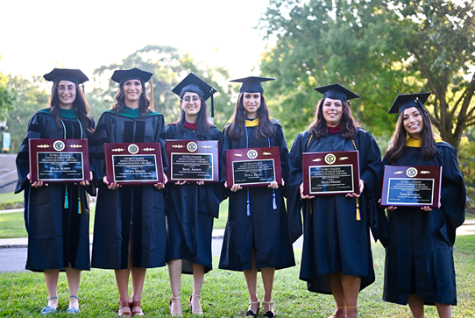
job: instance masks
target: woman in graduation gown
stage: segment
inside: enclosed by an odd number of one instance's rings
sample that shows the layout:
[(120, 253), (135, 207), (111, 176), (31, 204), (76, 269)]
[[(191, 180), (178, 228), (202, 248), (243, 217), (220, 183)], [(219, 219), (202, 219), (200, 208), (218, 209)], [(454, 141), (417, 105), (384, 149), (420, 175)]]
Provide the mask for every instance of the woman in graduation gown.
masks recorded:
[[(381, 174), (381, 155), (378, 145), (370, 133), (357, 126), (347, 100), (359, 97), (339, 84), (333, 84), (315, 89), (324, 95), (316, 110), (315, 117), (308, 130), (296, 136), (290, 154), (289, 213), (292, 219), (299, 219), (301, 208), (304, 216), (304, 239), (300, 275), (300, 279), (305, 280), (309, 291), (327, 294), (333, 294), (337, 309), (330, 317), (357, 317), (357, 300), (359, 291), (374, 282), (375, 278), (373, 267), (369, 229), (373, 227), (373, 235), (378, 238), (376, 230), (378, 219), (377, 199), (379, 199)], [(304, 196), (303, 188), (302, 153), (310, 152), (354, 151), (358, 151), (360, 173), (359, 188), (361, 194), (352, 193), (346, 195), (314, 196)]]
[[(211, 183), (178, 181), (174, 183), (170, 182), (167, 185), (169, 211), (167, 216), (168, 232), (167, 260), (168, 264), (172, 294), (170, 305), (170, 312), (172, 316), (181, 316), (182, 312), (181, 308), (180, 295), (181, 273), (193, 274), (193, 290), (190, 303), (193, 314), (203, 314), (200, 302), (204, 274), (212, 269), (212, 233), (214, 218), (218, 217), (219, 205), (223, 198), (222, 184), (218, 183)], [(187, 77), (176, 86), (172, 91), (180, 97), (180, 113), (179, 120), (167, 126), (165, 130), (165, 138), (177, 140), (216, 140), (221, 147), (223, 139), (221, 130), (208, 122), (206, 100), (217, 91), (191, 72)]]
[[(92, 259), (92, 268), (114, 269), (119, 293), (119, 316), (143, 315), (140, 302), (147, 268), (151, 268), (165, 266), (166, 248), (167, 241), (165, 215), (165, 202), (163, 193), (164, 183), (158, 183), (154, 185), (132, 186), (119, 186), (106, 172), (104, 149), (104, 143), (146, 143), (159, 142), (161, 146), (162, 159), (164, 170), (168, 167), (165, 154), (164, 141), (160, 136), (164, 129), (164, 117), (150, 107), (151, 103), (146, 94), (145, 84), (153, 74), (134, 68), (127, 70), (117, 70), (113, 73), (112, 80), (120, 84), (120, 88), (115, 97), (117, 101), (111, 108), (102, 115), (98, 123), (94, 139), (94, 155), (92, 159), (99, 187), (96, 210)], [(128, 292), (129, 274), (132, 274), (132, 293), (130, 298)]]
[(79, 85), (89, 79), (80, 70), (72, 69), (55, 69), (51, 72), (44, 75), (45, 79), (53, 82), (50, 107), (36, 112), (28, 124), (28, 130), (20, 148), (16, 161), (18, 176), (18, 182), (15, 193), (25, 190), (29, 190), (27, 212), (28, 234), (28, 252), (26, 268), (33, 271), (43, 271), (48, 292), (48, 305), (41, 310), (41, 314), (48, 314), (56, 311), (58, 304), (57, 287), (59, 271), (66, 270), (70, 295), (68, 313), (79, 313), (79, 303), (78, 293), (81, 271), (90, 269), (89, 243), (89, 212), (87, 191), (91, 194), (95, 194), (95, 189), (86, 181), (76, 184), (45, 183), (41, 181), (30, 182), (31, 175), (29, 169), (29, 138), (77, 139), (84, 139), (90, 137), (94, 131), (94, 122), (92, 117), (88, 116), (89, 106)]
[(383, 165), (408, 166), (442, 166), (441, 206), (437, 208), (423, 207), (419, 208), (389, 207), (387, 212), (390, 230), (390, 239), (386, 247), (385, 275), (383, 300), (403, 305), (408, 304), (415, 318), (425, 317), (423, 305), (436, 305), (440, 317), (451, 317), (452, 305), (457, 305), (455, 274), (453, 256), (456, 228), (464, 223), (466, 193), (464, 179), (458, 167), (457, 156), (454, 148), (434, 135), (430, 119), (423, 105), (430, 93), (399, 95), (388, 113), (399, 113), (399, 118), (388, 149), (383, 160)]
[(263, 300), (265, 317), (275, 317), (272, 305), (272, 289), (275, 270), (290, 267), (295, 265), (292, 245), (289, 239), (288, 228), (284, 198), (286, 188), (285, 183), (288, 179), (288, 151), (281, 124), (276, 120), (270, 118), (261, 83), (273, 79), (258, 77), (250, 77), (231, 81), (231, 82), (243, 82), (232, 118), (224, 130), (224, 144), (220, 160), (221, 164), (220, 174), (222, 182), (226, 181), (226, 166), (225, 149), (269, 147), (279, 146), (283, 184), (279, 186), (275, 180), (268, 187), (244, 188), (238, 185), (233, 185), (229, 193), (229, 205), (228, 216), (219, 266), (220, 269), (243, 271), (245, 277), (250, 299), (249, 307), (245, 317), (255, 317), (259, 311), (260, 305), (257, 293), (257, 270), (261, 271), (264, 288), (264, 296)]

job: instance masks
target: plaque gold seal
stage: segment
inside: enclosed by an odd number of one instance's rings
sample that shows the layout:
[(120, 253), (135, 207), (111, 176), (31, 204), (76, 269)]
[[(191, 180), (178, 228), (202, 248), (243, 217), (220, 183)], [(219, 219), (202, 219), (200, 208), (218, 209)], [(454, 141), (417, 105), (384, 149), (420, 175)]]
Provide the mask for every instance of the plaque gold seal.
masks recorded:
[(57, 151), (63, 151), (65, 148), (65, 143), (60, 140), (58, 140), (53, 143), (53, 148)]
[(134, 154), (138, 153), (139, 149), (139, 147), (135, 144), (131, 144), (128, 146), (128, 150), (130, 154)]
[(335, 163), (336, 159), (335, 155), (333, 154), (327, 154), (324, 159), (327, 164), (331, 164)]
[(190, 152), (195, 152), (198, 148), (197, 144), (194, 142), (189, 142), (187, 145), (187, 150)]
[(249, 159), (253, 159), (257, 158), (258, 154), (256, 150), (249, 150), (247, 153), (247, 155)]
[(411, 167), (406, 170), (406, 175), (411, 178), (415, 177), (418, 173), (417, 169), (413, 167)]

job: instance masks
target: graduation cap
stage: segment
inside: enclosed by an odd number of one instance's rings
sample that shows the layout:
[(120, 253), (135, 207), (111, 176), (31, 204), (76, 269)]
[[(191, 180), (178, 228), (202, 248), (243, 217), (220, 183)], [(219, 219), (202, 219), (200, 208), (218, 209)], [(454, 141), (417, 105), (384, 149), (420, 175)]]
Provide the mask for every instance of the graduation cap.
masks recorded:
[(315, 88), (313, 89), (323, 94), (323, 98), (337, 99), (342, 101), (343, 102), (347, 102), (347, 101), (352, 99), (359, 98), (359, 96), (351, 91), (342, 86), (338, 84), (330, 84), (332, 85), (328, 85)]
[(408, 108), (415, 107), (419, 107), (421, 110), (425, 110), (423, 105), (426, 101), (431, 93), (421, 93), (401, 95), (397, 96), (387, 114), (400, 113)]
[(131, 68), (133, 69), (119, 70), (115, 70), (111, 78), (114, 81), (118, 83), (121, 85), (125, 82), (132, 79), (138, 79), (144, 81), (142, 82), (147, 82), (152, 76), (153, 74), (149, 72), (143, 71), (137, 68)]
[(62, 80), (66, 80), (74, 83), (78, 85), (84, 83), (84, 82), (89, 80), (88, 78), (81, 70), (77, 69), (66, 69), (54, 68), (51, 72), (44, 75), (45, 80), (54, 82), (58, 82)]
[(154, 107), (153, 82), (152, 77), (153, 73), (148, 72), (141, 70), (137, 68), (131, 68), (133, 69), (119, 70), (115, 70), (111, 78), (115, 82), (119, 83), (120, 86), (127, 81), (133, 79), (138, 79), (144, 82), (144, 83), (150, 80), (150, 91), (151, 89), (150, 98), (150, 107), (153, 111)]
[(261, 93), (261, 95), (264, 91), (261, 82), (272, 81), (270, 80), (275, 80), (275, 78), (262, 77), (254, 76), (250, 76), (248, 77), (230, 80), (229, 82), (238, 82), (242, 83), (242, 85), (240, 89), (240, 92), (253, 93)]
[(211, 96), (211, 118), (214, 118), (214, 105), (213, 94), (217, 92), (217, 90), (205, 82), (193, 73), (191, 72), (179, 83), (172, 89), (172, 92), (179, 96), (187, 92), (195, 93), (201, 97), (205, 102)]

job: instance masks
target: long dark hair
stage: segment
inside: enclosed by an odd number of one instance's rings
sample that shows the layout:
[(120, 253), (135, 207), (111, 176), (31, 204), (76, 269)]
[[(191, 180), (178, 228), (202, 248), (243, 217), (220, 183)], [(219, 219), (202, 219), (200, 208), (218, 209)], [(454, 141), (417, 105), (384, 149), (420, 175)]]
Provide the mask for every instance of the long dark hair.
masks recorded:
[[(231, 124), (225, 127), (225, 132), (234, 140), (239, 140), (244, 132), (245, 122), (246, 118), (245, 111), (243, 104), (244, 93), (239, 94), (232, 119), (233, 119)], [(274, 130), (274, 125), (270, 118), (268, 108), (264, 96), (261, 92), (260, 106), (257, 111), (257, 117), (259, 120), (259, 124), (256, 128), (256, 137), (258, 140), (269, 137), (270, 138), (275, 137)]]
[[(353, 117), (351, 109), (348, 103), (342, 101), (342, 115), (340, 125), (341, 136), (347, 140), (352, 140), (356, 138), (357, 132), (358, 126), (359, 126)], [(326, 134), (328, 130), (326, 121), (323, 115), (323, 108), (325, 97), (319, 101), (316, 108), (314, 120), (310, 123), (309, 127), (309, 131), (316, 139), (320, 139)]]
[[(77, 111), (77, 115), (79, 120), (85, 129), (90, 135), (94, 133), (93, 123), (93, 119), (88, 114), (90, 109), (87, 101), (83, 92), (80, 88), (78, 84), (74, 83), (76, 91), (76, 95), (75, 99), (73, 103), (73, 108)], [(50, 101), (51, 113), (55, 120), (57, 127), (61, 129), (62, 128), (59, 103), (58, 90), (59, 81), (53, 83)]]
[[(406, 143), (406, 139), (407, 133), (404, 127), (404, 112), (401, 112), (398, 119), (395, 130), (393, 134), (388, 148), (385, 153), (385, 156), (392, 165), (396, 164), (403, 154)], [(437, 152), (436, 144), (430, 119), (426, 111), (419, 108), (417, 108), (421, 114), (423, 121), (423, 128), (421, 132), (421, 154), (424, 161), (426, 161), (434, 157)]]
[[(142, 86), (142, 93), (140, 96), (139, 100), (140, 118), (148, 117), (150, 110), (149, 111), (150, 102), (149, 98), (147, 96), (146, 92), (145, 83), (140, 79), (135, 79), (140, 81)], [(119, 91), (115, 94), (116, 101), (117, 102), (113, 103), (110, 110), (116, 112), (117, 114), (126, 106), (125, 103), (124, 87), (125, 81), (120, 87)]]
[[(197, 135), (202, 136), (206, 136), (209, 131), (210, 125), (207, 118), (207, 105), (203, 98), (200, 96), (201, 105), (196, 122), (196, 131)], [(185, 116), (185, 112), (180, 106), (180, 112), (179, 119), (176, 125), (178, 133), (184, 131), (184, 124), (186, 121)], [(182, 92), (180, 95), (180, 103), (184, 102), (183, 101), (183, 97), (186, 92)]]

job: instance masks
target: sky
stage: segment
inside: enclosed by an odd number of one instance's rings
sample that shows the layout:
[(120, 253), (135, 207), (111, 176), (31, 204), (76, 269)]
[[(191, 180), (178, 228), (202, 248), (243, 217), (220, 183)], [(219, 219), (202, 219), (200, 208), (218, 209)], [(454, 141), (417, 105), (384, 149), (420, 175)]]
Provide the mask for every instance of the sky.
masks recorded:
[(202, 61), (211, 66), (219, 66), (229, 70), (231, 77), (239, 77), (256, 74), (259, 55), (267, 48), (263, 38), (263, 31), (256, 28), (259, 18), (269, 4), (269, 0), (241, 0), (237, 1), (221, 0), (153, 0), (142, 1), (104, 0), (63, 1), (51, 0), (33, 0), (5, 1), (0, 2), (0, 73), (26, 76), (47, 74), (53, 67), (79, 68), (91, 78), (93, 71), (103, 65), (119, 62), (124, 58), (147, 45), (169, 45), (188, 52), (198, 61)]

